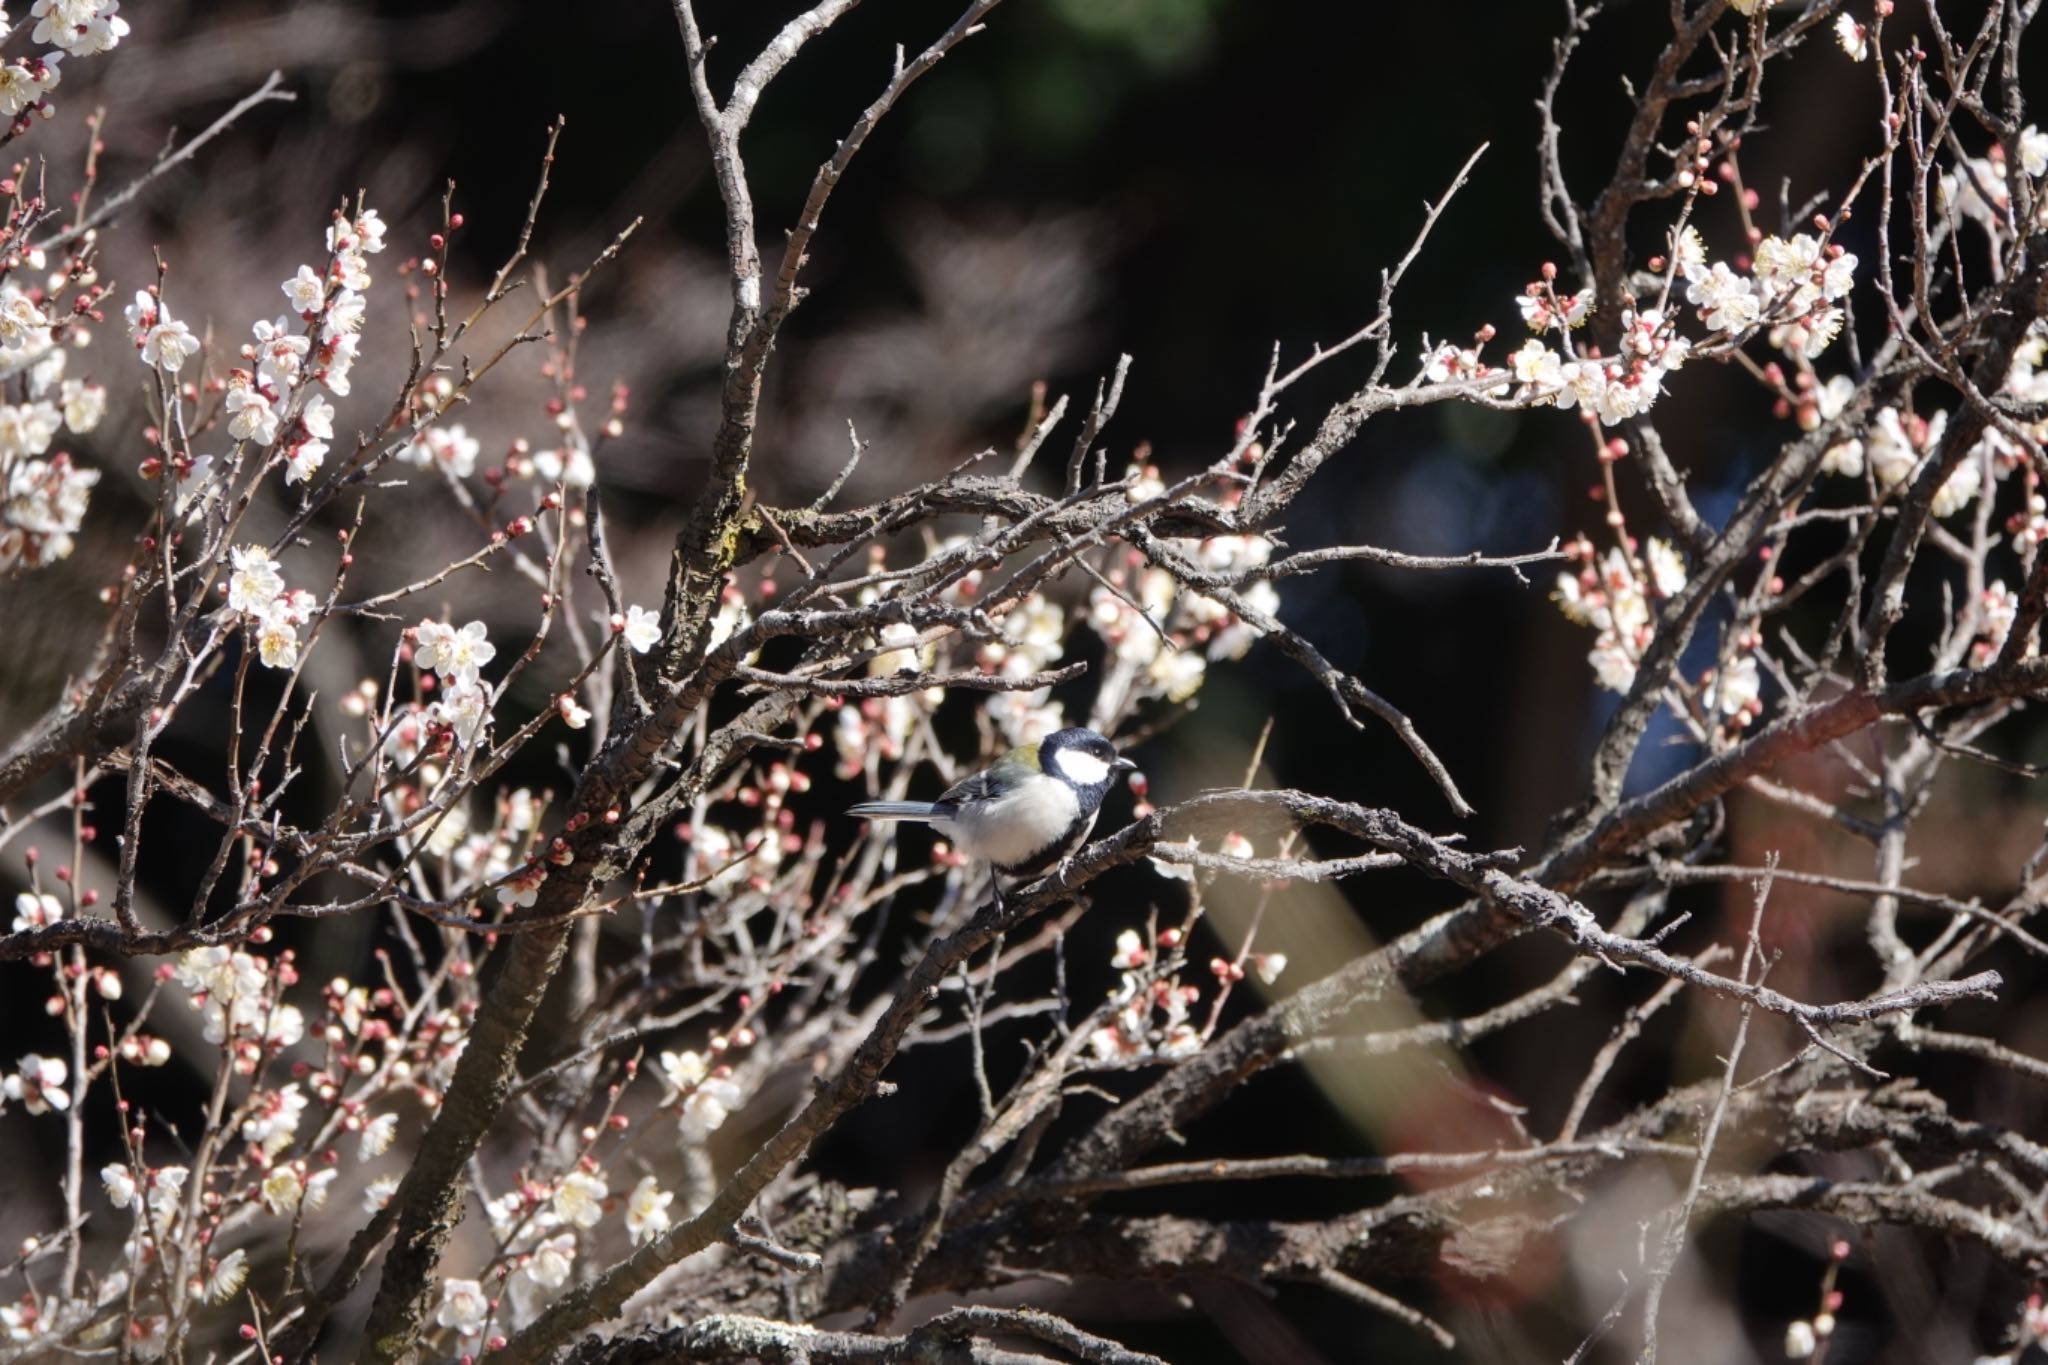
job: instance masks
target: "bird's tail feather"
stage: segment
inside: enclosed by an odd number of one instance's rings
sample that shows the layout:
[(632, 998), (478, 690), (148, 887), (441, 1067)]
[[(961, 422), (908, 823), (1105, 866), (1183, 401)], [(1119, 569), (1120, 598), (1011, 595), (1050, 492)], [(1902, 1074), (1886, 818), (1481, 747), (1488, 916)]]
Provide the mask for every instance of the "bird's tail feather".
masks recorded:
[(889, 821), (900, 820), (924, 821), (933, 819), (939, 812), (935, 803), (908, 801), (875, 801), (860, 803), (848, 809), (847, 814), (871, 820)]

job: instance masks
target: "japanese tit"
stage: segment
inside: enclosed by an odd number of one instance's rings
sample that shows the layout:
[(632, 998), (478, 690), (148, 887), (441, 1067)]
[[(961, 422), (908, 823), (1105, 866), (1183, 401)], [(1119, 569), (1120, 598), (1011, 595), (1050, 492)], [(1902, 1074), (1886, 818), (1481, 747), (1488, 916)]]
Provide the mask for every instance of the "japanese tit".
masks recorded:
[(958, 782), (933, 802), (880, 801), (855, 804), (847, 813), (875, 821), (921, 821), (941, 831), (963, 856), (990, 864), (999, 873), (1014, 879), (1040, 875), (1081, 847), (1093, 826), (1103, 800), (1118, 775), (1136, 768), (1131, 760), (1119, 757), (1109, 741), (1089, 728), (1071, 727), (1009, 751), (989, 767)]

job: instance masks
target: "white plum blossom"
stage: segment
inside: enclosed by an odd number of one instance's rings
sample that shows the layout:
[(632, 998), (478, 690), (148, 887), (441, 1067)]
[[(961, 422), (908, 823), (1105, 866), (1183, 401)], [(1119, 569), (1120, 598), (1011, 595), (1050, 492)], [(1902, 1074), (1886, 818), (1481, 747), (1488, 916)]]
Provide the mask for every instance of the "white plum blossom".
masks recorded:
[(423, 468), (438, 463), (456, 478), (467, 478), (473, 473), (481, 448), (480, 443), (468, 434), (464, 425), (456, 423), (444, 429), (428, 427), (396, 451), (396, 458), (402, 462)]
[(340, 217), (328, 227), (326, 240), (329, 251), (354, 250), (369, 254), (380, 254), (385, 248), (384, 238), (387, 228), (376, 208), (366, 208), (352, 221)]
[(317, 439), (305, 439), (294, 444), (287, 452), (285, 480), (287, 484), (306, 482), (321, 468), (330, 447), (326, 441)]
[(606, 1182), (596, 1174), (579, 1170), (566, 1175), (557, 1187), (553, 1197), (552, 1208), (555, 1217), (565, 1224), (586, 1229), (595, 1226), (602, 1216), (604, 1200), (609, 1192)]
[(565, 1284), (572, 1267), (577, 1241), (572, 1233), (563, 1232), (545, 1240), (535, 1247), (529, 1258), (522, 1266), (522, 1273), (538, 1287), (548, 1290), (558, 1290)]
[(1837, 15), (1834, 27), (1835, 36), (1839, 45), (1852, 61), (1860, 63), (1867, 59), (1869, 52), (1866, 28), (1847, 13)]
[(306, 317), (320, 313), (326, 298), (326, 281), (308, 265), (301, 264), (293, 277), (285, 281), (281, 286), (294, 312)]
[[(1477, 350), (1445, 343), (1430, 352), (1425, 361), (1423, 374), (1432, 383), (1443, 383), (1500, 374), (1498, 370), (1482, 361)], [(1504, 383), (1482, 390), (1488, 396), (1504, 396), (1508, 386)]]
[(38, 21), (30, 36), (34, 42), (53, 45), (77, 56), (95, 55), (110, 50), (130, 31), (128, 23), (117, 16), (121, 0), (36, 0), (29, 12)]
[(2022, 168), (2029, 176), (2040, 177), (2048, 173), (2048, 133), (2028, 124), (2021, 132), (2018, 141), (2019, 156)]
[(238, 1248), (216, 1262), (207, 1276), (203, 1288), (203, 1297), (210, 1303), (217, 1305), (224, 1303), (239, 1293), (249, 1274), (249, 1260), (245, 1251)]
[(276, 1003), (268, 992), (269, 963), (241, 949), (215, 945), (188, 951), (177, 962), (173, 976), (194, 995), (194, 1006), (206, 1012), (204, 1035), (209, 1042), (220, 1043), (231, 1034), (238, 1037), (259, 1037), (276, 1046), (289, 1046), (304, 1035), (304, 1016), (296, 1006)]
[(1980, 490), (1982, 475), (1978, 460), (1972, 456), (1962, 460), (1938, 488), (1930, 504), (1931, 514), (1937, 518), (1946, 518), (1962, 510), (1975, 500)]
[(1635, 661), (1616, 642), (1596, 646), (1587, 657), (1601, 688), (1625, 695), (1633, 684), (1636, 671)]
[(79, 468), (61, 451), (49, 460), (26, 458), (5, 464), (4, 502), (0, 502), (0, 571), (47, 565), (68, 556), (74, 547), (73, 534), (82, 523), (89, 501), (89, 493), (101, 476), (97, 470)]
[(230, 609), (253, 616), (263, 614), (285, 589), (284, 581), (267, 549), (257, 545), (235, 546), (230, 552), (231, 567), (228, 582), (228, 604)]
[(553, 449), (537, 452), (531, 456), (534, 477), (547, 484), (559, 482), (569, 489), (578, 490), (590, 487), (595, 481), (596, 475), (594, 463), (587, 449), (577, 442), (565, 450)]
[(137, 1210), (141, 1208), (140, 1187), (133, 1172), (127, 1165), (118, 1162), (109, 1164), (102, 1168), (100, 1174), (102, 1186), (109, 1200), (117, 1209)]
[(1688, 270), (1687, 300), (1698, 308), (1703, 323), (1713, 331), (1736, 332), (1752, 326), (1760, 319), (1762, 308), (1751, 281), (1735, 274), (1724, 262), (1717, 262), (1709, 269)]
[[(1988, 585), (1981, 596), (1982, 617), (1978, 632), (1979, 638), (1973, 647), (1973, 659), (1980, 666), (1990, 663), (2000, 654), (2017, 620), (2019, 596), (2000, 579)], [(2033, 658), (2037, 649), (2031, 641), (2026, 655)]]
[(65, 54), (61, 51), (48, 51), (33, 57), (25, 57), (0, 65), (0, 117), (14, 118), (37, 104), (61, 82), (60, 61)]
[(1881, 489), (1888, 491), (1906, 482), (1912, 475), (1923, 455), (1939, 444), (1947, 423), (1947, 412), (1939, 411), (1926, 420), (1890, 407), (1878, 413), (1869, 433), (1865, 448), (1869, 466)]
[(299, 421), (308, 434), (323, 441), (331, 441), (335, 434), (333, 424), (335, 409), (329, 401), (315, 392), (306, 402), (299, 414)]
[(107, 391), (104, 385), (73, 379), (64, 379), (60, 391), (60, 406), (65, 424), (74, 434), (87, 434), (95, 430), (103, 419), (107, 408)]
[(1744, 655), (1716, 676), (1708, 690), (1708, 701), (1725, 716), (1733, 717), (1743, 712), (1759, 699), (1761, 682), (1755, 655)]
[(13, 1344), (27, 1344), (33, 1342), (46, 1331), (44, 1321), (31, 1300), (0, 1305), (0, 1337)]
[(352, 334), (324, 334), (316, 353), (319, 366), (318, 379), (329, 391), (339, 396), (347, 396), (351, 391), (350, 373), (357, 357), (361, 338)]
[(1145, 671), (1145, 677), (1167, 700), (1176, 704), (1186, 701), (1199, 691), (1205, 678), (1206, 666), (1202, 655), (1191, 651), (1175, 649), (1162, 651), (1155, 655)]
[(260, 446), (267, 446), (276, 441), (281, 427), (281, 418), (270, 395), (256, 385), (252, 376), (238, 369), (230, 380), (223, 407), (231, 416), (228, 428), (230, 435), (241, 441), (251, 441)]
[(159, 1227), (167, 1227), (175, 1221), (182, 1209), (184, 1196), (183, 1189), (189, 1175), (188, 1167), (174, 1165), (153, 1170), (148, 1173), (147, 1191), (144, 1197), (150, 1214)]
[(635, 653), (644, 654), (660, 641), (661, 635), (659, 613), (636, 605), (629, 605), (624, 616), (621, 634), (625, 642)]
[(1543, 390), (1553, 390), (1563, 386), (1563, 362), (1559, 354), (1532, 337), (1525, 342), (1510, 358), (1513, 371), (1517, 380)]
[(264, 1096), (263, 1101), (242, 1123), (240, 1133), (243, 1140), (261, 1151), (266, 1160), (274, 1160), (295, 1138), (307, 1101), (298, 1084), (293, 1083)]
[(31, 1054), (20, 1058), (17, 1071), (0, 1083), (0, 1090), (7, 1099), (21, 1103), (31, 1115), (40, 1115), (54, 1110), (61, 1111), (69, 1108), (72, 1099), (64, 1087), (70, 1070), (62, 1059)]
[(714, 1075), (701, 1084), (684, 1102), (682, 1117), (687, 1132), (707, 1133), (720, 1127), (743, 1100), (743, 1095), (737, 1083), (722, 1075)]
[(367, 290), (372, 282), (366, 256), (383, 251), (385, 226), (375, 210), (366, 208), (354, 221), (341, 216), (329, 225), (326, 237), (327, 248), (333, 257), (335, 274), (345, 288), (354, 291)]
[(1660, 595), (1670, 597), (1681, 591), (1688, 578), (1683, 560), (1674, 547), (1661, 538), (1652, 537), (1647, 540), (1646, 551), (1653, 584)]
[(1856, 437), (1832, 446), (1824, 453), (1819, 466), (1821, 472), (1849, 477), (1861, 477), (1865, 467), (1865, 444)]
[(48, 893), (21, 892), (15, 900), (16, 913), (12, 925), (13, 932), (18, 932), (55, 923), (64, 918), (63, 906), (57, 897)]
[(1531, 285), (1515, 300), (1523, 320), (1530, 331), (1539, 334), (1552, 330), (1564, 331), (1579, 328), (1592, 311), (1594, 292), (1589, 288), (1557, 298), (1553, 307), (1552, 291), (1540, 283)]
[(546, 867), (536, 864), (529, 864), (513, 875), (502, 885), (497, 888), (497, 898), (501, 904), (509, 907), (530, 908), (537, 903), (539, 891), (546, 878)]
[(273, 322), (258, 321), (252, 328), (254, 343), (243, 348), (244, 358), (255, 362), (257, 376), (261, 382), (282, 392), (292, 389), (300, 382), (311, 347), (311, 338), (296, 330), (288, 318), (280, 316)]
[(275, 1216), (287, 1216), (293, 1214), (300, 1208), (305, 1196), (305, 1182), (293, 1166), (288, 1164), (275, 1167), (265, 1176), (259, 1187), (259, 1196), (266, 1209)]
[(449, 1278), (443, 1282), (442, 1301), (436, 1312), (435, 1323), (441, 1327), (454, 1329), (460, 1337), (480, 1336), (491, 1315), (491, 1303), (480, 1282), (474, 1279)]
[(374, 1215), (384, 1209), (397, 1190), (401, 1182), (401, 1177), (393, 1173), (374, 1178), (365, 1186), (362, 1196), (362, 1205), (365, 1212)]
[(662, 1051), (658, 1057), (658, 1070), (667, 1090), (661, 1102), (664, 1107), (671, 1104), (680, 1097), (694, 1090), (708, 1075), (708, 1068), (701, 1055), (691, 1049), (678, 1052)]
[(1809, 234), (1801, 233), (1787, 239), (1768, 234), (1760, 240), (1755, 249), (1753, 271), (1756, 281), (1769, 287), (1768, 292), (1775, 294), (1804, 285), (1810, 286), (1812, 273), (1821, 256), (1820, 242)]
[(132, 304), (124, 311), (130, 326), (132, 338), (143, 361), (166, 374), (175, 374), (200, 348), (200, 343), (187, 324), (172, 317), (166, 305), (147, 291), (138, 291)]
[[(0, 361), (16, 365), (38, 358), (52, 346), (50, 319), (28, 294), (12, 283), (0, 285)], [(63, 353), (59, 351), (54, 355), (61, 357)]]
[(272, 602), (269, 609), (256, 618), (256, 656), (267, 669), (294, 669), (299, 666), (299, 632), (285, 610), (279, 610), (284, 598), (279, 598), (279, 602)]
[(464, 681), (459, 678), (444, 689), (441, 697), (428, 708), (429, 723), (448, 726), (455, 735), (460, 746), (466, 749), (474, 746), (490, 721), (490, 693), (476, 681)]
[(358, 1143), (358, 1158), (366, 1161), (382, 1155), (389, 1149), (395, 1138), (398, 1120), (396, 1113), (386, 1113), (372, 1120), (363, 1127)]
[(324, 330), (333, 335), (352, 334), (360, 330), (365, 316), (366, 302), (361, 293), (353, 289), (343, 288), (329, 301), (323, 323)]
[(425, 620), (418, 626), (414, 660), (419, 667), (440, 674), (443, 679), (475, 684), (481, 668), (495, 657), (495, 647), (487, 639), (487, 627), (483, 621), (473, 621), (458, 630), (447, 623)]
[(1836, 248), (1821, 272), (1821, 286), (1823, 297), (1829, 300), (1837, 300), (1847, 295), (1853, 287), (1855, 269), (1859, 258)]
[(571, 1272), (576, 1251), (576, 1238), (573, 1232), (563, 1231), (543, 1240), (522, 1257), (507, 1282), (514, 1306), (522, 1319), (530, 1318), (541, 1300), (561, 1289), (566, 1283)]
[(41, 455), (47, 452), (62, 427), (62, 416), (55, 404), (45, 400), (26, 404), (0, 404), (0, 459), (12, 460), (20, 457)]
[(654, 1177), (650, 1175), (639, 1180), (629, 1196), (626, 1212), (626, 1226), (631, 1239), (637, 1244), (650, 1240), (667, 1229), (670, 1219), (667, 1210), (674, 1197), (672, 1192), (663, 1191)]

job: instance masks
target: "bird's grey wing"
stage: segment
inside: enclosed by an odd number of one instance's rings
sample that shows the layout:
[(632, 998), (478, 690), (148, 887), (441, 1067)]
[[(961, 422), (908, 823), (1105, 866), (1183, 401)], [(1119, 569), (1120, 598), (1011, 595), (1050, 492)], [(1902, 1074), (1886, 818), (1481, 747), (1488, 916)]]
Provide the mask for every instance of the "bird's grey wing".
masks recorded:
[(1038, 772), (1037, 765), (1021, 755), (1020, 751), (1013, 750), (986, 768), (964, 778), (942, 793), (935, 805), (957, 809), (964, 805), (991, 799), (1010, 786)]
[(979, 771), (963, 779), (947, 789), (934, 804), (937, 808), (956, 809), (962, 806), (989, 799), (994, 789), (993, 769)]

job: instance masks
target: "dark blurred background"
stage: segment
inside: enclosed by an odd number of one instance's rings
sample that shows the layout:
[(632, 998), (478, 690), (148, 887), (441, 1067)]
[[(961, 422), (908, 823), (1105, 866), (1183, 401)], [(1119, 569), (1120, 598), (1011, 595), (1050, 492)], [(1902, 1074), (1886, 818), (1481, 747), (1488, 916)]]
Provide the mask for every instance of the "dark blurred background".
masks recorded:
[[(845, 499), (898, 490), (1019, 432), (1038, 379), (1081, 405), (1124, 351), (1136, 358), (1108, 443), (1115, 467), (1142, 444), (1170, 476), (1225, 451), (1277, 341), (1288, 364), (1371, 318), (1380, 281), (1468, 154), (1490, 146), (1396, 297), (1394, 380), (1414, 373), (1425, 337), (1465, 342), (1489, 321), (1516, 345), (1515, 295), (1559, 249), (1538, 219), (1535, 106), (1564, 6), (1453, 0), (1424, 5), (1265, 0), (1010, 0), (885, 121), (834, 198), (772, 374), (754, 480), (771, 503), (815, 497), (845, 461), (849, 420), (872, 446)], [(669, 540), (704, 473), (727, 306), (719, 210), (666, 3), (157, 3), (132, 6), (133, 37), (110, 58), (68, 67), (58, 103), (105, 102), (109, 185), (280, 68), (299, 102), (263, 108), (152, 193), (110, 236), (106, 272), (134, 289), (161, 249), (176, 312), (232, 338), (281, 309), (276, 283), (316, 253), (327, 209), (360, 187), (393, 227), (371, 302), (371, 330), (402, 328), (391, 264), (423, 250), (449, 177), (467, 222), (453, 253), (458, 302), (475, 296), (517, 237), (551, 118), (568, 119), (533, 251), (559, 281), (636, 216), (647, 223), (586, 296), (580, 371), (596, 415), (613, 380), (631, 385), (627, 429), (598, 463), (629, 598), (657, 601)], [(1269, 715), (1268, 779), (1386, 807), (1483, 848), (1532, 844), (1581, 789), (1587, 751), (1607, 708), (1582, 657), (1592, 641), (1547, 603), (1550, 573), (1397, 574), (1358, 567), (1285, 584), (1282, 616), (1417, 721), (1479, 812), (1461, 823), (1386, 728), (1348, 729), (1316, 686), (1269, 649), (1212, 672), (1194, 716), (1140, 752), (1157, 800), (1236, 780)], [(1293, 547), (1360, 541), (1419, 553), (1514, 552), (1601, 527), (1591, 452), (1576, 419), (1445, 406), (1377, 420), (1314, 483), (1283, 529)], [(1599, 976), (1572, 1008), (1488, 1039), (1463, 1058), (1354, 1059), (1265, 1076), (1242, 1103), (1188, 1135), (1201, 1153), (1367, 1152), (1498, 1140), (1482, 1091), (1528, 1106), (1533, 1131), (1554, 1131), (1586, 1062), (1646, 982)], [(767, 248), (794, 218), (814, 168), (887, 78), (894, 44), (917, 50), (955, 16), (958, 0), (873, 0), (804, 51), (760, 104), (744, 146)], [(1211, 1286), (1069, 1301), (1085, 1320), (1179, 1362), (1440, 1359), (1413, 1334), (1308, 1288), (1269, 1299)], [(2019, 1292), (1976, 1257), (1883, 1233), (1851, 1268), (1837, 1360), (1961, 1358), (1996, 1331)], [(45, 704), (83, 646), (72, 625), (144, 516), (132, 373), (110, 374), (117, 410), (82, 455), (108, 472), (74, 565), (0, 590), (28, 650), (11, 651), (0, 702), (15, 723)], [(1629, 1191), (1503, 1295), (1403, 1285), (1459, 1332), (1470, 1360), (1556, 1359), (1607, 1306), (1654, 1187)], [(1825, 1231), (1787, 1218), (1716, 1230), (1677, 1303), (1703, 1361), (1774, 1357), (1786, 1319), (1811, 1313)], [(1867, 75), (1821, 39), (1774, 71), (1766, 135), (1746, 149), (1745, 171), (1771, 205), (1844, 186), (1872, 142), (1878, 102)], [(1656, 412), (1702, 512), (1717, 520), (1790, 428), (1739, 374), (1695, 365)], [(823, 1156), (848, 1180), (922, 1190), (972, 1119), (963, 1055), (934, 1051), (901, 1067), (918, 1103), (867, 1106)], [(2041, 800), (2016, 779), (1957, 771), (1921, 827), (1919, 884), (1965, 896), (2006, 886), (2040, 829)], [(1582, 46), (1560, 102), (1566, 173), (1588, 200), (1604, 179), (1629, 111), (1623, 81), (1645, 72), (1668, 31), (1664, 3), (1615, 4)], [(1283, 990), (1446, 905), (1441, 889), (1395, 877), (1282, 904), (1261, 941), (1295, 957)], [(1771, 922), (1781, 989), (1830, 998), (1875, 982), (1852, 903), (1781, 886)], [(1589, 1121), (1713, 1069), (1732, 1017), (1692, 1001), (1663, 1013), (1615, 1071)], [(1728, 857), (1865, 876), (1868, 853), (1776, 808), (1732, 802)], [(1327, 1184), (1212, 1187), (1140, 1204), (1236, 1217), (1312, 1217), (1388, 1193)], [(547, 427), (537, 357), (516, 362), (462, 417), (492, 460)], [(1528, 941), (1431, 994), (1429, 1011), (1471, 1010), (1549, 977), (1563, 953)], [(796, 7), (776, 0), (703, 0), (717, 89)], [(446, 510), (425, 498), (387, 517), (359, 552), (397, 580), (445, 527)], [(1994, 961), (2016, 984), (2001, 1008), (1949, 1019), (2039, 1054), (2048, 1043), (2025, 963)], [(1958, 1073), (1953, 1097), (1984, 1117), (2039, 1130), (2040, 1098), (2001, 1079)], [(1286, 406), (1306, 431), (1366, 373), (1364, 352), (1325, 366)], [(1135, 876), (1103, 892), (1100, 944), (1179, 891)], [(380, 417), (396, 370), (366, 359), (340, 427)], [(57, 184), (82, 160), (82, 125), (65, 115), (37, 134)], [(524, 589), (501, 574), (479, 610), (511, 622), (531, 610)], [(1689, 943), (1726, 933), (1720, 895), (1698, 893)], [(1701, 222), (1716, 255), (1740, 249), (1726, 197)], [(40, 1181), (1, 1216), (0, 1233), (42, 1225)], [(0, 1151), (44, 1162), (47, 1136), (8, 1121)], [(364, 942), (325, 943), (310, 980), (347, 970)], [(52, 1046), (48, 1020), (9, 1021), (20, 1048)], [(1655, 744), (1638, 782), (1685, 761), (1689, 751)]]

